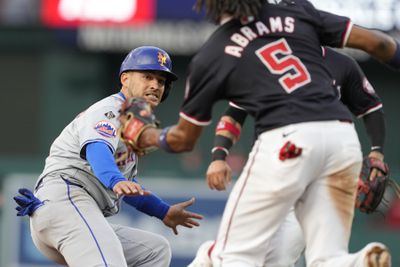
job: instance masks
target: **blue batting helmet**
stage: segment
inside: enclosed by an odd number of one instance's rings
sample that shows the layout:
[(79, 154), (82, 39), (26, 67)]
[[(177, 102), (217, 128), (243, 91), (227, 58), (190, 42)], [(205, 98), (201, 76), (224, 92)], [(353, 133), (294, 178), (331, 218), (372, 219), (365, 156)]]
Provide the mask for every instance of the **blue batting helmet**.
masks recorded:
[(177, 80), (177, 75), (172, 72), (172, 63), (170, 58), (168, 54), (163, 50), (157, 47), (151, 46), (141, 46), (131, 51), (126, 57), (122, 63), (120, 68), (119, 77), (123, 72), (130, 71), (159, 71), (165, 74), (167, 78), (163, 95), (161, 99), (161, 102), (165, 100), (168, 95), (172, 85), (172, 81)]

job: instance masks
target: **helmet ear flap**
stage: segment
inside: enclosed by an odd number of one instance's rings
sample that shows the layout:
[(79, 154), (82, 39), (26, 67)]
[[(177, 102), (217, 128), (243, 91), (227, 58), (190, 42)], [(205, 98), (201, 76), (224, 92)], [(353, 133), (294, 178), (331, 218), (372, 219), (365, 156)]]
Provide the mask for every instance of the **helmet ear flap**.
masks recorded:
[(163, 92), (163, 94), (160, 102), (162, 102), (167, 98), (172, 87), (172, 82), (171, 80), (167, 80), (165, 84), (164, 94)]

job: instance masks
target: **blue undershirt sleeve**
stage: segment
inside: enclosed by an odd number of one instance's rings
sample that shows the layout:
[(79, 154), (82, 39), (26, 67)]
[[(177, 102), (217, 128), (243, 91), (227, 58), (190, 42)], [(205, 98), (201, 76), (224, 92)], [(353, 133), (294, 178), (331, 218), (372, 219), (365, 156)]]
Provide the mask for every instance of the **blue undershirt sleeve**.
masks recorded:
[(94, 142), (86, 145), (86, 158), (92, 168), (93, 172), (103, 185), (112, 190), (113, 188), (118, 182), (127, 180), (122, 174), (119, 170), (116, 164), (112, 153), (109, 147), (105, 143), (99, 142)]
[[(86, 157), (93, 170), (93, 171), (96, 176), (107, 188), (112, 189), (118, 182), (126, 180), (119, 170), (112, 154), (107, 144), (100, 142), (94, 142), (86, 145)], [(150, 216), (154, 216), (162, 220), (163, 220), (170, 207), (169, 205), (156, 195), (152, 193), (151, 195), (145, 196), (127, 196), (123, 197), (124, 202), (134, 207), (138, 210)], [(138, 183), (136, 179), (131, 180)]]
[[(170, 207), (170, 206), (159, 197), (153, 193), (150, 194), (152, 195), (144, 196), (125, 196), (123, 199), (126, 203), (134, 207), (138, 210), (150, 216), (153, 216), (158, 218), (161, 220), (163, 220), (167, 213)], [(133, 179), (134, 182), (137, 182), (137, 179)]]

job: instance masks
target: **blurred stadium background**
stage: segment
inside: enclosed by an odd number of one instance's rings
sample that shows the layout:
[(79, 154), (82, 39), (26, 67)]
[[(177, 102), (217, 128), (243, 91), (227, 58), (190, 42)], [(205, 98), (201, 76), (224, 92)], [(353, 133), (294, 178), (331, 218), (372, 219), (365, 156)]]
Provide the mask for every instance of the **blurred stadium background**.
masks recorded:
[[(197, 14), (192, 10), (193, 0), (0, 0), (0, 72), (2, 128), (0, 142), (0, 267), (15, 267), (54, 266), (43, 258), (34, 248), (29, 235), (28, 220), (15, 217), (13, 197), (17, 187), (31, 187), (43, 166), (50, 144), (68, 122), (92, 103), (119, 90), (118, 77), (119, 65), (128, 51), (140, 45), (153, 45), (161, 47), (171, 54), (175, 71), (180, 77), (168, 99), (157, 111), (157, 115), (164, 126), (175, 123), (183, 96), (186, 68), (189, 60), (215, 27), (205, 21), (203, 14)], [(185, 266), (194, 255), (199, 244), (215, 235), (227, 194), (209, 191), (204, 181), (205, 172), (209, 162), (215, 122), (206, 128), (199, 143), (193, 152), (180, 155), (169, 155), (159, 151), (142, 158), (139, 165), (139, 178), (146, 186), (172, 203), (194, 196), (198, 199), (191, 209), (204, 214), (205, 218), (200, 228), (188, 231), (182, 228), (179, 236), (175, 236), (157, 220), (138, 213), (129, 207), (123, 209), (122, 214), (113, 217), (113, 221), (160, 233), (166, 236), (172, 245), (174, 258), (170, 266), (177, 267)], [(400, 127), (398, 103), (400, 99), (400, 75), (358, 51), (346, 50), (358, 60), (383, 101), (387, 122), (386, 160), (391, 167), (393, 178), (400, 183)], [(350, 16), (357, 24), (367, 27), (381, 29), (400, 39), (400, 0), (313, 0), (318, 8), (342, 15)], [(391, 202), (381, 214), (367, 216), (357, 211), (349, 250), (356, 251), (370, 241), (380, 241), (386, 243), (393, 252), (393, 266), (400, 266), (400, 202)], [(252, 122), (248, 119), (240, 142), (234, 149), (229, 159), (236, 177), (245, 162), (252, 143)], [(356, 122), (364, 152), (368, 153), (369, 146), (363, 125)], [(215, 120), (222, 113), (227, 103), (219, 103), (213, 111)], [(305, 266), (302, 261), (297, 266)]]

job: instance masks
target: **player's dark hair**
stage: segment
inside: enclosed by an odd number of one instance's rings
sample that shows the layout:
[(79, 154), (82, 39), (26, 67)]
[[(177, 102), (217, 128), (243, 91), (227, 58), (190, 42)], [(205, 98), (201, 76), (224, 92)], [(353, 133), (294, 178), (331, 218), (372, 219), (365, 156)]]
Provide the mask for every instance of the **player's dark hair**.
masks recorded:
[(204, 8), (208, 17), (214, 22), (219, 23), (221, 16), (225, 13), (229, 14), (235, 18), (240, 19), (244, 17), (252, 16), (257, 17), (262, 4), (266, 0), (196, 0), (195, 7), (194, 5), (195, 10), (200, 11)]

